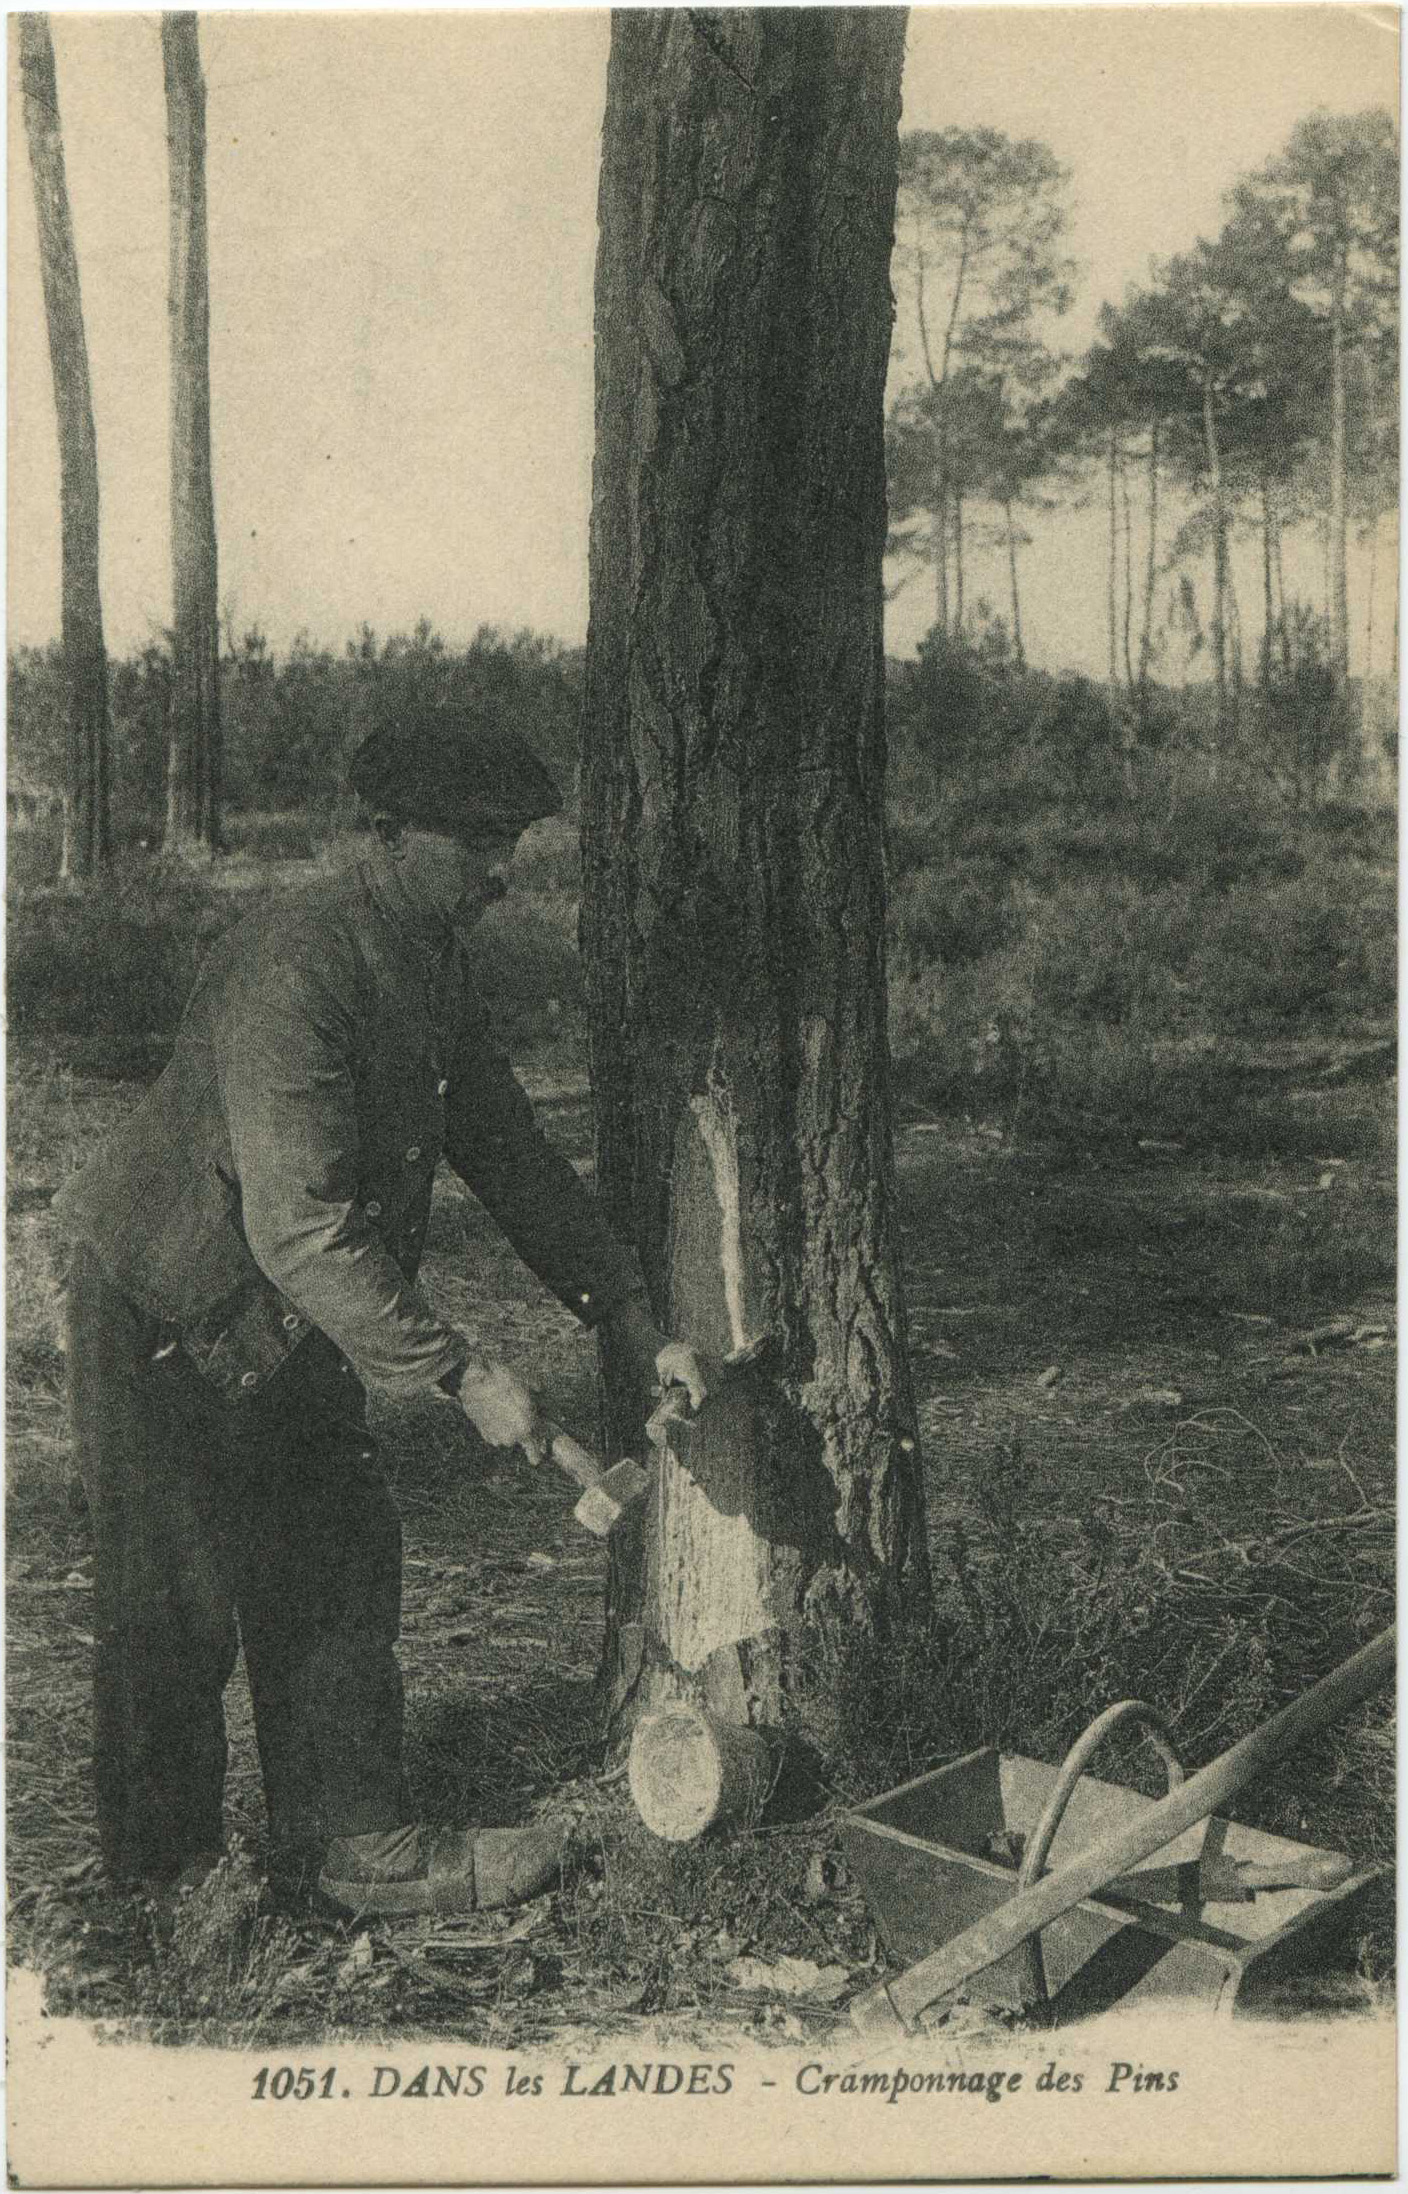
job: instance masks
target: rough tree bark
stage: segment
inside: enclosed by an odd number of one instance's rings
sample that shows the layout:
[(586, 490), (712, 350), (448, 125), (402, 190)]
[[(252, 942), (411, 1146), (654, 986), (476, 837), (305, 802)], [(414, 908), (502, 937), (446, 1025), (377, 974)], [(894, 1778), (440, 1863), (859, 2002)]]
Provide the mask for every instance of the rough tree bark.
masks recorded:
[(61, 509), (61, 642), (66, 693), (66, 775), (60, 877), (74, 882), (98, 873), (111, 859), (110, 784), (107, 677), (99, 572), (100, 503), (96, 440), (80, 284), (67, 189), (53, 50), (47, 14), (31, 13), (17, 17), (25, 127), (37, 213), (42, 283), (58, 426)]
[[(797, 1670), (829, 1630), (884, 1632), (929, 1590), (920, 1470), (895, 1241), (884, 966), (882, 556), (886, 532), (883, 427), (904, 10), (819, 9), (734, 11), (619, 10), (613, 24), (600, 203), (596, 431), (583, 763), (583, 949), (590, 1013), (598, 1192), (616, 1229), (638, 1246), (658, 1321), (719, 1353), (766, 1339), (767, 1367), (671, 1441), (643, 1527), (613, 1541), (604, 1676), (618, 1740), (645, 1709), (682, 1697), (729, 1721), (768, 1723), (797, 1708)], [(638, 1400), (607, 1348), (608, 1435), (617, 1451), (639, 1437)]]
[(208, 250), (205, 166), (205, 88), (201, 71), (196, 14), (183, 12), (161, 16), (170, 184), (169, 303), (171, 346), (171, 511), (173, 571), (173, 677), (169, 739), (165, 852), (183, 857), (206, 856), (220, 849), (221, 745), (218, 638), (218, 582), (210, 431)]

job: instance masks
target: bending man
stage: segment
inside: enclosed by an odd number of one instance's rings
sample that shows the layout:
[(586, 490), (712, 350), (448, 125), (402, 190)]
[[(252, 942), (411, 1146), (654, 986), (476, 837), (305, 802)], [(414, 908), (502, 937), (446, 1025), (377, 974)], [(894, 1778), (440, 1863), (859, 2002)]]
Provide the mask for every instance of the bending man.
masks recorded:
[(96, 1535), (95, 1759), (100, 1848), (113, 1879), (151, 1884), (198, 1876), (220, 1853), (226, 1747), (222, 1695), (243, 1642), (270, 1827), (271, 1873), (296, 1878), (322, 1852), (321, 1891), (342, 1906), (372, 1913), (510, 1902), (541, 1890), (561, 1862), (560, 1829), (432, 1831), (412, 1818), (402, 1775), (399, 1521), (366, 1426), (365, 1385), (402, 1398), (440, 1391), (458, 1403), (488, 1443), (542, 1458), (545, 1430), (525, 1383), (442, 1321), (416, 1283), (436, 1164), (445, 1155), (535, 1272), (586, 1326), (609, 1320), (642, 1374), (704, 1390), (696, 1356), (653, 1329), (634, 1259), (610, 1236), (570, 1164), (547, 1144), (472, 992), (463, 935), (503, 887), (500, 873), (525, 826), (561, 807), (557, 788), (526, 745), (423, 703), (376, 731), (355, 753), (349, 776), (375, 826), (356, 859), (296, 897), (250, 914), (219, 943), (202, 970), (167, 1068), (137, 1112), (55, 1201), (75, 1245), (70, 1284), (70, 1375), (77, 1450)]

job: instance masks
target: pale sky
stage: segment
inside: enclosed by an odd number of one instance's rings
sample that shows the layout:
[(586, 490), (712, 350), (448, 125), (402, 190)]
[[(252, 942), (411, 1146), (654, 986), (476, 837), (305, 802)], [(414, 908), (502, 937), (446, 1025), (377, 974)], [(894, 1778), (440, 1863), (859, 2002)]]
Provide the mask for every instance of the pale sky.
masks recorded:
[[(504, 12), (222, 14), (200, 18), (208, 97), (214, 460), (222, 597), (239, 628), (258, 621), (280, 649), (301, 629), (336, 647), (366, 618), (383, 635), (426, 615), (454, 642), (486, 623), (585, 636), (592, 415), (592, 292), (597, 174), (609, 17), (598, 9)], [(911, 12), (902, 127), (978, 124), (1045, 139), (1072, 170), (1079, 297), (1061, 337), (1075, 351), (1090, 339), (1098, 305), (1148, 277), (1149, 263), (1218, 228), (1222, 192), (1280, 147), (1301, 114), (1397, 104), (1397, 16), (1384, 8), (1243, 6), (917, 8)], [(104, 612), (110, 647), (120, 652), (158, 632), (169, 615), (167, 495), (166, 163), (159, 35), (154, 14), (54, 15), (59, 91), (89, 343), (102, 480)], [(28, 170), (14, 65), (10, 82), (9, 639), (39, 643), (58, 630), (58, 459)], [(1024, 559), (1024, 612), (1034, 659), (1099, 670), (1103, 663), (1103, 520), (1092, 512), (1039, 519)], [(932, 617), (932, 586), (920, 578), (891, 606), (890, 644), (907, 652)], [(1002, 598), (1001, 567), (975, 561), (968, 589)]]

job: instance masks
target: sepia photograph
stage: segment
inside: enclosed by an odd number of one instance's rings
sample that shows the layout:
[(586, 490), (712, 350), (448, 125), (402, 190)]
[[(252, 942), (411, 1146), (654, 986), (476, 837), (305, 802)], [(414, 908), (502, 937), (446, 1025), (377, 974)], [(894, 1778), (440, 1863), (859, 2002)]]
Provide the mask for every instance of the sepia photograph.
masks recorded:
[(1395, 1491), (1400, 20), (1396, 7), (1229, 5), (616, 7), (13, 13), (9, 20), (6, 828), (6, 1795), (9, 2176), (20, 2187), (1382, 2177), (1395, 2169)]

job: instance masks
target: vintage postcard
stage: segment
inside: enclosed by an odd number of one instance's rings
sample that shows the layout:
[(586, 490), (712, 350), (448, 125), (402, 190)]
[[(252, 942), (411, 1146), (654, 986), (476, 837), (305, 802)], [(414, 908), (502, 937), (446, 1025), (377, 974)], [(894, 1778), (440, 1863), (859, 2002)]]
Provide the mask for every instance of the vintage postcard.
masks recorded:
[(16, 13), (8, 21), (7, 1352), (8, 2170), (18, 2187), (1342, 2178), (1394, 2172), (1394, 1524), (1399, 14), (1386, 6), (967, 6)]

